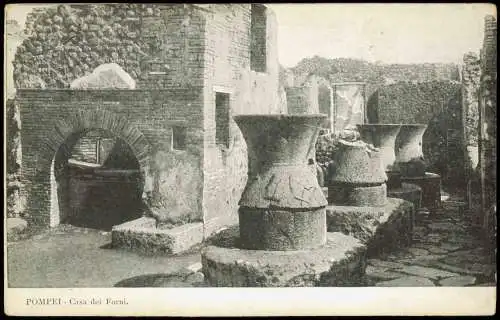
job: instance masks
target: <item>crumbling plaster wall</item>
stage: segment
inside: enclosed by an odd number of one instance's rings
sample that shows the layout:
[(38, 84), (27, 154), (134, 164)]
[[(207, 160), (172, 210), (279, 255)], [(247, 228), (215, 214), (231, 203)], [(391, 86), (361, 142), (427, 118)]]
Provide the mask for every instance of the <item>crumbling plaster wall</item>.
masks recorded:
[[(204, 156), (204, 180), (203, 203), (205, 221), (207, 222), (218, 217), (236, 217), (239, 199), (246, 183), (247, 175), (247, 160), (246, 143), (232, 116), (240, 114), (259, 114), (284, 113), (284, 106), (279, 103), (278, 91), (279, 85), (278, 73), (276, 17), (271, 10), (266, 9), (266, 72), (255, 72), (250, 68), (251, 4), (239, 4), (229, 5), (218, 4), (205, 6), (210, 12), (206, 13), (207, 20), (205, 61), (204, 112), (205, 143)], [(228, 147), (216, 143), (216, 133), (215, 96), (216, 92), (229, 93), (230, 99), (229, 141)]]

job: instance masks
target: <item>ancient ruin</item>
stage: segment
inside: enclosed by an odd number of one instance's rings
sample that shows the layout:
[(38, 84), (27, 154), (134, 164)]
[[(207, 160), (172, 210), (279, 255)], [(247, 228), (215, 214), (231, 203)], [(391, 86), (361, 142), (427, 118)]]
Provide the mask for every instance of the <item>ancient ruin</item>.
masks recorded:
[(378, 148), (382, 154), (382, 159), (388, 179), (387, 182), (387, 193), (388, 197), (404, 199), (413, 203), (415, 209), (419, 209), (421, 205), (422, 191), (420, 187), (414, 184), (408, 183), (404, 183), (400, 180), (402, 175), (399, 167), (396, 163), (396, 156), (395, 145), (396, 139), (402, 126), (398, 124), (364, 124), (362, 125), (358, 125), (362, 140), (373, 145)]
[(437, 174), (425, 171), (427, 166), (422, 149), (422, 138), (427, 127), (426, 125), (418, 124), (402, 124), (401, 128), (396, 140), (396, 165), (402, 174), (401, 181), (419, 186), (422, 190), (422, 206), (428, 208), (436, 208), (440, 206), (441, 198), (441, 177)]
[(357, 239), (338, 233), (327, 233), (325, 207), (327, 203), (315, 176), (308, 166), (307, 156), (318, 135), (321, 123), (326, 117), (322, 115), (243, 115), (234, 117), (248, 145), (248, 181), (239, 203), (239, 228), (225, 230), (218, 234), (202, 252), (203, 271), (209, 284), (213, 286), (253, 287), (282, 286), (325, 286), (351, 284), (361, 280), (364, 272), (364, 247)]
[(340, 139), (335, 155), (335, 166), (328, 183), (328, 196), (327, 217), (328, 231), (335, 231), (351, 235), (360, 240), (368, 246), (368, 254), (371, 255), (390, 250), (396, 247), (403, 247), (410, 244), (414, 220), (414, 209), (413, 204), (405, 200), (387, 197), (386, 175), (381, 152), (361, 140), (349, 142)]
[[(34, 10), (27, 17), (22, 37), (15, 36), (16, 48), (8, 48), (10, 84), (7, 105), (8, 128), (7, 237), (9, 244), (9, 285), (25, 287), (50, 281), (50, 286), (66, 286), (66, 272), (81, 286), (151, 287), (195, 286), (232, 287), (431, 286), (496, 285), (496, 123), (496, 17), (485, 18), (485, 35), (481, 54), (467, 53), (461, 73), (456, 65), (398, 65), (343, 59), (309, 58), (287, 70), (278, 63), (277, 18), (269, 6), (256, 4), (71, 4)], [(87, 278), (91, 265), (107, 271)], [(66, 261), (75, 261), (70, 269)]]

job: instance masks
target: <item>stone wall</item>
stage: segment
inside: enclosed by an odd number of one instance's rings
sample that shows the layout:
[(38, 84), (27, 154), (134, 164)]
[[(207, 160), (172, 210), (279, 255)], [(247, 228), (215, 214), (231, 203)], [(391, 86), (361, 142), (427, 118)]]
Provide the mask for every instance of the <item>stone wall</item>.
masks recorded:
[(464, 139), (466, 150), (466, 172), (469, 177), (477, 167), (479, 159), (478, 149), (479, 121), (479, 88), (481, 72), (480, 60), (476, 54), (471, 52), (464, 55), (462, 71), (462, 83), (463, 113)]
[[(203, 203), (205, 222), (220, 217), (236, 217), (239, 199), (247, 180), (247, 162), (246, 143), (232, 116), (239, 114), (264, 114), (285, 112), (278, 95), (279, 82), (278, 73), (276, 19), (273, 12), (269, 9), (265, 10), (266, 21), (256, 20), (265, 23), (266, 37), (266, 72), (253, 71), (250, 61), (251, 47), (251, 4), (226, 5), (218, 4), (203, 6), (210, 11), (205, 13), (206, 19), (206, 44), (204, 88), (204, 128), (205, 132), (204, 167), (204, 182)], [(228, 142), (224, 145), (216, 142), (216, 134), (217, 122), (225, 119), (216, 117), (216, 93), (228, 94), (230, 101)]]
[(497, 95), (496, 90), (497, 82), (497, 22), (495, 17), (488, 15), (485, 19), (485, 27), (483, 47), (481, 53), (481, 82), (479, 103), (480, 107), (480, 128), (479, 145), (480, 161), (479, 165), (481, 169), (482, 211), (484, 215), (483, 223), (486, 228), (496, 228), (496, 222), (493, 217), (496, 215), (496, 209), (492, 211), (492, 206), (496, 206), (496, 163), (497, 153), (496, 146), (497, 132), (496, 128), (497, 122)]
[[(21, 110), (23, 151), (22, 167), (24, 180), (28, 197), (28, 213), (35, 222), (44, 225), (57, 224), (59, 217), (54, 216), (54, 211), (51, 205), (54, 195), (51, 189), (51, 165), (55, 166), (56, 176), (69, 156), (69, 152), (80, 136), (90, 129), (102, 129), (123, 140), (129, 145), (140, 164), (141, 174), (144, 181), (144, 198), (151, 200), (154, 205), (167, 216), (186, 221), (201, 221), (202, 178), (203, 132), (203, 88), (177, 89), (164, 91), (122, 90), (18, 90), (16, 102)], [(172, 126), (182, 126), (186, 128), (186, 150), (172, 150)]]

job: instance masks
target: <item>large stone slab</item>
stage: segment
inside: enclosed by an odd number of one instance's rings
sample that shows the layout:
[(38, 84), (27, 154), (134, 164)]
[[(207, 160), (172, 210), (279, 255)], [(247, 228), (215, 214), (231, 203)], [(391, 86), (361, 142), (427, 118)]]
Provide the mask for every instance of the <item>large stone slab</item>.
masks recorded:
[(363, 243), (367, 244), (370, 256), (387, 252), (398, 247), (405, 247), (409, 245), (412, 239), (412, 233), (414, 222), (414, 211), (413, 204), (405, 200), (393, 198), (388, 198), (385, 207), (362, 207), (340, 206), (327, 206), (327, 224), (328, 232), (340, 232), (354, 237), (358, 239)]
[(202, 270), (209, 285), (215, 287), (290, 287), (361, 286), (365, 284), (366, 248), (358, 239), (339, 233), (327, 233), (327, 244), (317, 249), (294, 251), (273, 251), (240, 249), (238, 227), (235, 226), (221, 232), (208, 241), (208, 246), (202, 249)]
[(377, 287), (431, 287), (435, 286), (433, 282), (430, 280), (426, 278), (419, 277), (413, 276), (403, 276), (403, 277), (396, 279), (387, 281), (383, 281), (376, 284)]

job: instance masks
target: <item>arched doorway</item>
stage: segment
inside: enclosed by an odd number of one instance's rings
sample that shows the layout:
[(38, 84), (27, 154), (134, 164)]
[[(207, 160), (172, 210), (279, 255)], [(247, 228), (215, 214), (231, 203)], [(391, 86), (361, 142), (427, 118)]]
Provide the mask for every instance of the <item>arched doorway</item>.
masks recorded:
[(128, 143), (108, 130), (100, 129), (87, 129), (70, 135), (57, 151), (52, 163), (51, 178), (51, 225), (62, 223), (82, 227), (92, 228), (109, 231), (115, 225), (138, 218), (143, 214), (142, 199), (144, 184), (144, 177), (138, 160)]

